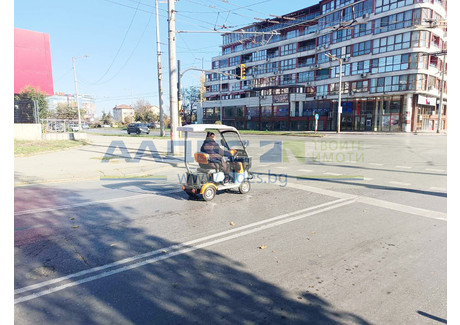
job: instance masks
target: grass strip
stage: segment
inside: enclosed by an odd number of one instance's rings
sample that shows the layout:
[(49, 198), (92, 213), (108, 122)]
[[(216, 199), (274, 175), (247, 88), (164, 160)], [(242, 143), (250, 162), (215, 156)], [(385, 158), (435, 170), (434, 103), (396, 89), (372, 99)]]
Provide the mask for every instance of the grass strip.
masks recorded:
[(28, 156), (42, 153), (58, 151), (64, 150), (88, 144), (87, 140), (14, 140), (14, 156)]

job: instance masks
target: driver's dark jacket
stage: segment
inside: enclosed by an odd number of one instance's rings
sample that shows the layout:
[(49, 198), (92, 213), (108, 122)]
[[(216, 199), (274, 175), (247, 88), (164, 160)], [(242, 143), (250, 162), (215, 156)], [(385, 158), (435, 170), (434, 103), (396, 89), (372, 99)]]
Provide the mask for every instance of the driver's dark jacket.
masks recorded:
[(208, 154), (210, 158), (209, 160), (210, 162), (214, 162), (221, 163), (222, 157), (225, 155), (225, 151), (221, 149), (217, 142), (210, 137), (207, 137), (205, 141), (203, 143), (201, 147), (201, 152), (206, 153)]

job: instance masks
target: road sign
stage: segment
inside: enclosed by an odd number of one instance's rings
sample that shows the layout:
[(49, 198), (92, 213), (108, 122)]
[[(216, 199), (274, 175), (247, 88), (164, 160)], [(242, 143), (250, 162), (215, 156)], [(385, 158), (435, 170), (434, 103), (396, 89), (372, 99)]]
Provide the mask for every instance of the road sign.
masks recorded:
[(319, 118), (319, 114), (315, 114), (315, 120), (318, 120)]

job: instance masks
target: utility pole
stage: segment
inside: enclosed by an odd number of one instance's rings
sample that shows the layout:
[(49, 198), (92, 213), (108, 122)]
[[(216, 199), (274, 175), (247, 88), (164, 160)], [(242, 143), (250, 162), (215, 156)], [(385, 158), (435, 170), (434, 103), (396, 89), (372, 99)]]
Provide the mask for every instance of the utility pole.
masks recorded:
[(78, 97), (78, 90), (77, 83), (76, 70), (75, 61), (78, 59), (82, 58), (86, 58), (89, 56), (87, 55), (83, 55), (85, 56), (77, 57), (72, 57), (73, 69), (74, 73), (75, 91), (76, 100), (78, 113), (78, 127), (80, 132), (82, 130), (81, 123), (81, 115), (79, 102)]
[(440, 100), (438, 108), (438, 120), (437, 133), (441, 133), (440, 132), (442, 128), (441, 126), (443, 109), (444, 86), (445, 75), (445, 71), (447, 50), (443, 50), (439, 52), (429, 53), (427, 53), (421, 54), (429, 57), (432, 56), (438, 57), (442, 56), (443, 58), (442, 64), (443, 64), (441, 72), (441, 79), (440, 96)]
[[(181, 79), (179, 76), (177, 84), (178, 108), (180, 112), (183, 109), (182, 104), (182, 99), (183, 101), (181, 90)], [(177, 63), (177, 75), (180, 76), (180, 60), (178, 60)], [(178, 115), (178, 126), (182, 126), (183, 121), (182, 120), (182, 116)], [(179, 137), (181, 137), (181, 133), (179, 133)]]
[(437, 133), (441, 133), (440, 132), (442, 128), (442, 124), (443, 104), (444, 82), (446, 61), (446, 56), (447, 52), (445, 52), (443, 53), (442, 70), (442, 77), (440, 91), (440, 100), (438, 112), (438, 120)]
[(161, 137), (165, 136), (164, 119), (163, 101), (162, 78), (161, 56), (160, 43), (159, 19), (158, 1), (159, 0), (155, 0), (156, 16), (156, 37), (157, 43), (156, 41), (157, 53), (157, 60), (158, 82), (159, 105), (160, 113), (160, 135)]
[(171, 137), (171, 144), (170, 153), (174, 155), (175, 144), (178, 140), (177, 130), (178, 124), (178, 108), (177, 87), (178, 75), (177, 71), (176, 50), (175, 11), (174, 4), (175, 0), (168, 0), (168, 34), (169, 56), (169, 72), (170, 78), (169, 91), (170, 99), (171, 127), (170, 133)]
[(326, 53), (325, 56), (329, 57), (331, 59), (339, 61), (339, 86), (338, 103), (337, 122), (337, 133), (340, 133), (340, 129), (341, 125), (340, 124), (341, 120), (342, 108), (341, 104), (342, 84), (342, 71), (343, 59), (339, 58), (338, 58), (330, 53)]
[(78, 97), (78, 89), (77, 84), (76, 71), (75, 62), (76, 58), (74, 57), (72, 57), (73, 67), (74, 74), (75, 90), (77, 107), (78, 115), (78, 128), (80, 132), (82, 130), (81, 123), (81, 115), (79, 102)]

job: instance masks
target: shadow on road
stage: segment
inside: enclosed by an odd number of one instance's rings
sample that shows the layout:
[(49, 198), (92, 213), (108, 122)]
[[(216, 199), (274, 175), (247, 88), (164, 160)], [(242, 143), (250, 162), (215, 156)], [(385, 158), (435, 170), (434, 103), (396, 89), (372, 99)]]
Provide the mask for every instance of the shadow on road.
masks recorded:
[[(15, 305), (15, 322), (22, 324), (42, 323), (49, 324), (176, 324), (180, 323), (235, 324), (247, 323), (332, 324), (348, 323), (369, 324), (363, 318), (345, 311), (340, 311), (321, 297), (307, 292), (308, 288), (301, 289), (294, 295), (262, 279), (263, 275), (249, 272), (244, 264), (227, 256), (205, 249), (196, 249), (187, 253), (180, 254), (122, 272), (89, 281), (76, 286), (41, 296)], [(116, 210), (105, 204), (100, 204), (96, 209), (92, 206), (81, 207), (76, 220), (72, 220), (72, 210), (66, 209), (31, 215), (15, 215), (15, 224), (25, 226), (15, 233), (15, 289), (105, 265), (126, 258), (162, 249), (179, 243), (147, 233), (143, 228), (136, 226), (128, 208)], [(16, 207), (27, 203), (31, 207), (50, 206), (70, 200), (77, 203), (84, 200), (77, 191), (42, 187), (15, 190)], [(50, 286), (19, 294), (15, 298), (26, 296), (50, 288)], [(35, 229), (33, 225), (48, 222), (46, 226)], [(85, 279), (95, 273), (72, 280)], [(147, 221), (150, 216), (139, 216)], [(76, 223), (79, 227), (73, 228)]]
[(417, 313), (423, 316), (433, 320), (437, 321), (441, 323), (447, 324), (447, 320), (430, 314), (426, 313), (422, 311), (417, 311)]
[[(447, 193), (445, 193), (430, 191), (421, 190), (399, 187), (368, 184), (361, 184), (357, 182), (350, 182), (342, 180), (323, 178), (313, 177), (315, 178), (304, 177), (289, 175), (282, 173), (283, 177), (290, 179), (296, 180), (309, 181), (329, 183), (347, 185), (352, 185), (356, 187), (362, 187), (372, 189), (393, 191), (397, 191), (428, 195), (442, 197), (447, 197)], [(255, 175), (266, 176), (273, 176), (274, 174), (267, 173), (263, 172), (250, 172)]]

